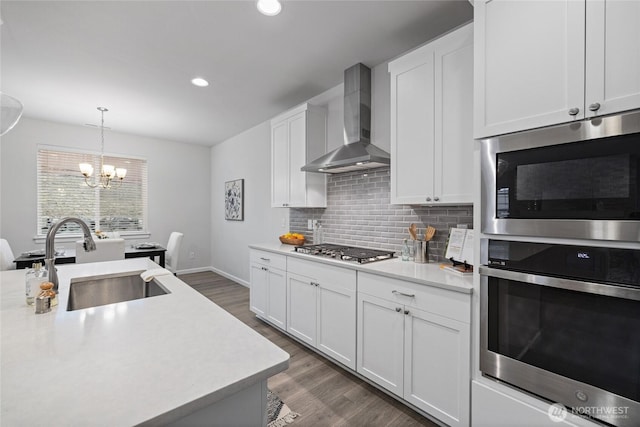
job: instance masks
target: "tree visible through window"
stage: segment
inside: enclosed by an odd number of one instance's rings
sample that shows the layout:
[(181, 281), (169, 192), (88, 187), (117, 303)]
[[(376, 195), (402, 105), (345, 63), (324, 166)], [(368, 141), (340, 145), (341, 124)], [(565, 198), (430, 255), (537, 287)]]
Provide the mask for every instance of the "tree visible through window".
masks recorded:
[[(37, 182), (38, 188), (37, 235), (46, 235), (51, 225), (63, 217), (74, 216), (83, 219), (93, 231), (98, 230), (108, 232), (116, 231), (121, 233), (146, 231), (147, 205), (147, 161), (142, 159), (108, 156), (104, 157), (105, 164), (113, 164), (127, 169), (127, 175), (122, 183), (114, 182), (114, 188), (104, 189), (100, 187), (89, 188), (79, 170), (79, 163), (91, 163), (94, 167), (94, 176), (90, 178), (91, 183), (100, 169), (100, 155), (96, 154), (65, 151), (41, 148), (38, 152), (37, 165), (38, 171)], [(73, 223), (69, 223), (60, 230), (58, 234), (77, 234), (81, 232), (80, 227)]]

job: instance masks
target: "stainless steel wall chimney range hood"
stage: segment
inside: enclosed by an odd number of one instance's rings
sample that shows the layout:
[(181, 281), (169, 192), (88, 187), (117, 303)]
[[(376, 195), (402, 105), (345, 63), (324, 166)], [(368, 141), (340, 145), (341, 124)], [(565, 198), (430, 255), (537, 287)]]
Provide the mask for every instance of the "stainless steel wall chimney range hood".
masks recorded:
[(360, 62), (344, 71), (344, 145), (324, 155), (301, 168), (303, 172), (338, 173), (389, 166), (390, 162), (390, 154), (370, 143), (371, 113), (371, 70)]

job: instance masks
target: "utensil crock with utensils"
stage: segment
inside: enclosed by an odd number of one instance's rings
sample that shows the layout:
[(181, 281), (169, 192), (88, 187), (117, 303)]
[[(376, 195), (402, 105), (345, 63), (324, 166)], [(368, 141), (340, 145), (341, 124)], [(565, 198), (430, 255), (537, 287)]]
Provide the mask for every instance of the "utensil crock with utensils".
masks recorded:
[(428, 263), (428, 241), (422, 240), (414, 240), (414, 263)]

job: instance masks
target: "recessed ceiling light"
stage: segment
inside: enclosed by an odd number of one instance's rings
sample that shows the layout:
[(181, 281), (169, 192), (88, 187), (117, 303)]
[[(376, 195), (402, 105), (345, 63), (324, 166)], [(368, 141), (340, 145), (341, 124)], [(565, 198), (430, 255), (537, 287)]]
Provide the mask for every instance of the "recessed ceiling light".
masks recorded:
[(205, 87), (209, 85), (208, 81), (202, 78), (198, 77), (197, 78), (193, 78), (191, 81), (192, 84), (199, 87)]
[(281, 3), (277, 0), (257, 0), (257, 9), (263, 14), (269, 16), (273, 16), (277, 15), (281, 12), (282, 8)]

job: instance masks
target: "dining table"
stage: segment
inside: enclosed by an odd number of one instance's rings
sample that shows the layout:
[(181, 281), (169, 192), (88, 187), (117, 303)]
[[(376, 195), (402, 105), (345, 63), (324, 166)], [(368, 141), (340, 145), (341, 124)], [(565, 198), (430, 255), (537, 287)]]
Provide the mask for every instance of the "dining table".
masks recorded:
[[(165, 267), (165, 254), (167, 249), (159, 245), (140, 244), (138, 245), (130, 245), (125, 248), (125, 259), (130, 258), (139, 258), (148, 257), (159, 264), (161, 267)], [(44, 249), (24, 252), (14, 260), (17, 269), (23, 269), (31, 267), (33, 263), (40, 263), (44, 264), (45, 254)], [(76, 263), (76, 250), (74, 248), (61, 250), (54, 256), (56, 264)]]

